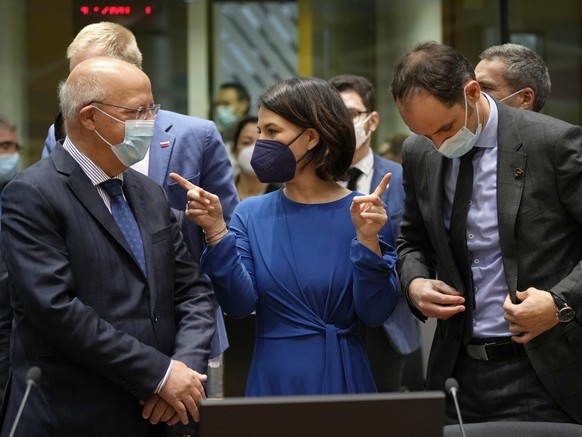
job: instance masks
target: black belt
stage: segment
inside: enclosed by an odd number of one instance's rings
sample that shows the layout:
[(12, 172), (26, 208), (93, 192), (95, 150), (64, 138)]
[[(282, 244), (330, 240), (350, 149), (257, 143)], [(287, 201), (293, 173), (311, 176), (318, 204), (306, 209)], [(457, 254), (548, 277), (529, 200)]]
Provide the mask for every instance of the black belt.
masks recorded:
[(525, 350), (523, 345), (512, 341), (510, 337), (504, 337), (500, 338), (476, 339), (466, 346), (465, 351), (468, 356), (473, 359), (489, 361), (490, 360), (501, 360), (524, 354)]

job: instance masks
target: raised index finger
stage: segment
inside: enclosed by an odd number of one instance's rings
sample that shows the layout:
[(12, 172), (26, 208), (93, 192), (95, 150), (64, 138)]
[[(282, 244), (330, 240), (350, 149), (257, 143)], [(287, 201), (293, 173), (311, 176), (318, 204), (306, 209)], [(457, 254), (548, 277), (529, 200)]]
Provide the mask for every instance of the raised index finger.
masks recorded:
[(182, 187), (186, 190), (190, 190), (196, 187), (194, 185), (186, 179), (181, 176), (181, 175), (173, 172), (169, 174), (170, 177)]
[(377, 195), (375, 196), (381, 197), (385, 192), (388, 187), (390, 181), (392, 176), (392, 172), (390, 172), (385, 175), (380, 183), (376, 188), (372, 194)]

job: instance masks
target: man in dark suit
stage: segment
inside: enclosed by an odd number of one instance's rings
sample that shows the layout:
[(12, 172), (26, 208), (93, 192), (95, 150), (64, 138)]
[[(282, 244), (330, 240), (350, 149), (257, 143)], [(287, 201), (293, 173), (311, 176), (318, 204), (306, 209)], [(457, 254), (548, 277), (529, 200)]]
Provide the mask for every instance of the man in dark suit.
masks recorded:
[[(150, 148), (144, 159), (131, 167), (148, 176), (163, 187), (171, 207), (178, 211), (183, 211), (187, 200), (185, 191), (168, 176), (171, 171), (182, 175), (192, 183), (220, 196), (224, 210), (225, 218), (228, 223), (235, 207), (238, 203), (238, 196), (233, 180), (232, 169), (225, 146), (214, 123), (197, 117), (193, 117), (162, 109), (156, 117), (153, 136)], [(122, 25), (111, 22), (101, 22), (88, 25), (81, 29), (67, 49), (67, 57), (71, 70), (80, 62), (93, 56), (106, 56), (124, 60), (142, 68), (142, 55), (133, 33)], [(199, 260), (205, 246), (202, 229), (189, 220), (183, 220), (182, 230), (187, 244), (195, 260)], [(227, 349), (228, 343), (222, 312), (216, 302), (216, 333), (212, 341), (211, 358), (218, 357)], [(64, 133), (58, 122), (49, 128), (42, 156), (47, 157), (55, 146), (58, 139), (64, 138)], [(209, 378), (221, 378), (220, 375), (209, 374)]]
[[(152, 180), (127, 167), (146, 153), (153, 130), (153, 117), (159, 108), (154, 104), (149, 79), (139, 68), (118, 59), (95, 57), (79, 64), (59, 89), (61, 107), (68, 135), (63, 145), (58, 144), (49, 158), (42, 160), (21, 173), (3, 190), (2, 251), (8, 268), (14, 308), (14, 324), (11, 353), (12, 374), (7, 390), (1, 436), (8, 436), (26, 387), (25, 376), (31, 366), (41, 367), (42, 381), (31, 393), (17, 429), (17, 436), (104, 436), (111, 435), (144, 436), (165, 435), (165, 429), (156, 424), (163, 421), (170, 425), (197, 420), (214, 323), (211, 285), (193, 261), (161, 187)], [(109, 193), (105, 185), (113, 182), (122, 192), (122, 198)], [(125, 222), (114, 219), (118, 205), (125, 205)], [(129, 226), (134, 217), (137, 226)]]
[[(9, 357), (10, 337), (12, 321), (12, 312), (10, 302), (8, 275), (4, 261), (0, 252), (0, 400), (3, 398), (5, 385), (8, 379), (9, 371)], [(2, 190), (16, 175), (20, 168), (20, 147), (18, 143), (16, 127), (8, 118), (0, 115), (0, 215), (1, 213), (1, 206)]]
[[(356, 136), (356, 146), (351, 169), (359, 170), (349, 188), (368, 195), (380, 182), (386, 173), (393, 173), (389, 187), (382, 197), (391, 222), (394, 238), (398, 237), (404, 204), (404, 191), (402, 183), (402, 169), (401, 165), (383, 158), (373, 151), (371, 145), (372, 134), (379, 125), (379, 114), (375, 109), (374, 88), (371, 82), (365, 77), (348, 74), (334, 76), (329, 81), (339, 92), (346, 106), (352, 114)], [(420, 333), (415, 319), (408, 308), (405, 296), (400, 294), (395, 310), (381, 327), (364, 327), (364, 338), (368, 355), (378, 390), (384, 392), (397, 391), (401, 390), (403, 371), (407, 358), (413, 376), (412, 381), (416, 382), (416, 386), (422, 385), (422, 365), (420, 355)]]
[[(465, 422), (479, 422), (500, 420), (582, 422), (582, 291), (582, 201), (582, 128), (549, 117), (500, 104), (481, 91), (470, 63), (456, 49), (429, 41), (421, 44), (401, 58), (394, 71), (392, 93), (403, 120), (415, 134), (403, 144), (405, 206), (398, 246), (399, 255), (398, 272), (412, 310), (422, 320), (435, 316), (438, 320), (428, 365), (427, 383), (429, 389), (442, 390), (447, 378), (454, 377), (460, 382), (460, 406)], [(449, 403), (447, 413), (449, 422), (456, 421), (455, 408)]]

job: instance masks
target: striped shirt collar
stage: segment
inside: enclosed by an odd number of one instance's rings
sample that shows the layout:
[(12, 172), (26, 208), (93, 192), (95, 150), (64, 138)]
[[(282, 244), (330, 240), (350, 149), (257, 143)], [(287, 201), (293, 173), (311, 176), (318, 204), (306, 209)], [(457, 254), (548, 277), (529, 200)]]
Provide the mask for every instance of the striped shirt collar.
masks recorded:
[[(94, 186), (97, 186), (107, 180), (111, 179), (103, 170), (77, 148), (67, 136), (64, 142), (63, 147), (81, 167), (83, 171), (89, 178)], [(120, 180), (121, 180), (123, 185), (123, 172), (113, 177)]]

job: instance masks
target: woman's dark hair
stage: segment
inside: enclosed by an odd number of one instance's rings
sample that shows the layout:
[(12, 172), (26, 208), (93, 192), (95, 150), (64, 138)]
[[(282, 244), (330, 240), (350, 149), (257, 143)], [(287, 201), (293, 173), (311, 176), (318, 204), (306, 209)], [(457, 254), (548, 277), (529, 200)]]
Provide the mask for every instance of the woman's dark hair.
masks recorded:
[(326, 81), (321, 79), (308, 77), (300, 77), (283, 81), (276, 84), (263, 93), (258, 100), (258, 107), (263, 107), (275, 113), (291, 123), (303, 128), (314, 128), (319, 134), (319, 144), (309, 151), (303, 159), (306, 165), (312, 162), (315, 166), (317, 176), (324, 180), (347, 180), (346, 172), (351, 163), (355, 149), (355, 136), (352, 118), (337, 90)]
[(231, 148), (232, 148), (232, 153), (236, 155), (236, 145), (237, 143), (242, 130), (243, 130), (246, 125), (251, 123), (255, 125), (256, 126), (258, 122), (258, 117), (256, 116), (247, 116), (240, 120), (236, 126), (236, 129), (234, 133), (233, 140)]
[(395, 67), (391, 89), (395, 101), (406, 102), (410, 96), (418, 92), (426, 92), (439, 100), (446, 105), (451, 106), (458, 102), (464, 102), (464, 87), (466, 82), (475, 78), (474, 69), (468, 60), (457, 50), (449, 46), (432, 41), (419, 44), (411, 51), (405, 54)]

